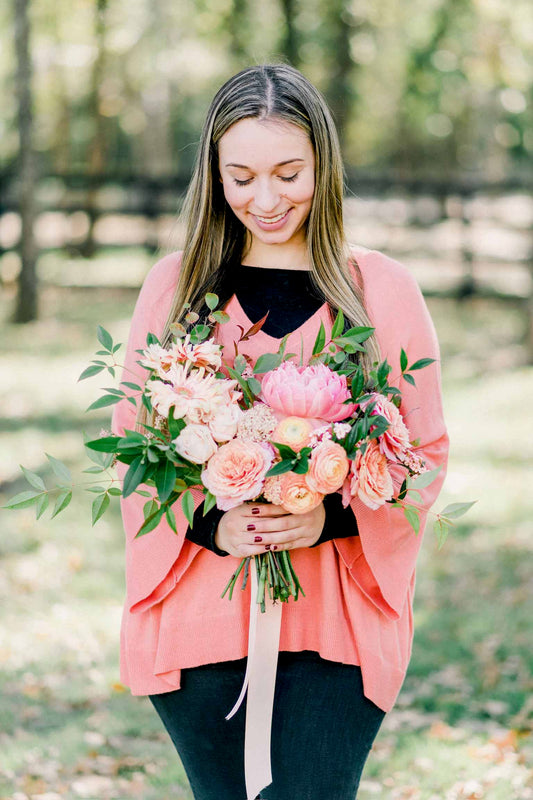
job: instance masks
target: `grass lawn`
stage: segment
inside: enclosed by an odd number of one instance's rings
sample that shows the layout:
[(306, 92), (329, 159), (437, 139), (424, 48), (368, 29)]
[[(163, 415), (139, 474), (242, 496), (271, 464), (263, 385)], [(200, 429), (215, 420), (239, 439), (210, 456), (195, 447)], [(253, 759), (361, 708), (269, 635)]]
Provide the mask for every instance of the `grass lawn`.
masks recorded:
[[(429, 526), (420, 558), (415, 606), (416, 632), (411, 666), (396, 707), (387, 717), (365, 770), (359, 798), (397, 800), (525, 800), (533, 797), (531, 718), (533, 712), (531, 538), (533, 511), (533, 443), (528, 431), (533, 390), (533, 368), (527, 367), (520, 343), (522, 323), (515, 313), (495, 303), (472, 301), (457, 306), (448, 301), (429, 302), (442, 348), (445, 411), (452, 444), (449, 474), (435, 510), (460, 499), (479, 501), (457, 526), (444, 548), (438, 552)], [(0, 511), (0, 600), (3, 621), (0, 630), (0, 800), (73, 800), (79, 798), (186, 800), (192, 799), (180, 762), (147, 698), (133, 698), (118, 680), (118, 641), (123, 591), (123, 533), (116, 508), (91, 529), (89, 518), (90, 495), (81, 495), (53, 522), (48, 511), (37, 524), (32, 509), (16, 512)], [(0, 394), (2, 446), (0, 503), (26, 487), (18, 468), (19, 462), (49, 479), (45, 451), (67, 462), (77, 476), (87, 464), (81, 447), (83, 430), (94, 436), (110, 418), (105, 411), (84, 415), (84, 410), (98, 395), (97, 386), (112, 384), (95, 378), (78, 384), (76, 379), (96, 350), (95, 324), (102, 323), (118, 341), (124, 341), (136, 293), (116, 290), (44, 290), (41, 321), (18, 327), (7, 322), (12, 299), (7, 291), (1, 301)]]

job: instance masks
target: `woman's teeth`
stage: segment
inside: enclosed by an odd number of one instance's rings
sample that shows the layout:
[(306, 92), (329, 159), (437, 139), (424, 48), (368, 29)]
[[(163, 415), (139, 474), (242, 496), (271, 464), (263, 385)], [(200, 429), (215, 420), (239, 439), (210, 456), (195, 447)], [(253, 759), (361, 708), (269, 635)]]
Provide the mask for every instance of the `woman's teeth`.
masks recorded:
[(256, 215), (255, 215), (261, 222), (266, 223), (274, 223), (282, 219), (288, 212), (287, 211), (280, 214), (275, 217), (270, 218), (266, 218)]

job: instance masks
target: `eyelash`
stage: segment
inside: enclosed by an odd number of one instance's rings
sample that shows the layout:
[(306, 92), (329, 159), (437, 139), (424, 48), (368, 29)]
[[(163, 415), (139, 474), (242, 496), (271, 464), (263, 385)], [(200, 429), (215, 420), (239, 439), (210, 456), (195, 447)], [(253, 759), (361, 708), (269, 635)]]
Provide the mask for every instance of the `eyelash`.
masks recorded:
[[(289, 177), (281, 177), (280, 175), (281, 180), (285, 182), (291, 182), (295, 181), (298, 176), (298, 172), (294, 175)], [(240, 181), (236, 179), (234, 179), (234, 183), (239, 186), (243, 186), (247, 185), (251, 182), (251, 178), (244, 181)]]

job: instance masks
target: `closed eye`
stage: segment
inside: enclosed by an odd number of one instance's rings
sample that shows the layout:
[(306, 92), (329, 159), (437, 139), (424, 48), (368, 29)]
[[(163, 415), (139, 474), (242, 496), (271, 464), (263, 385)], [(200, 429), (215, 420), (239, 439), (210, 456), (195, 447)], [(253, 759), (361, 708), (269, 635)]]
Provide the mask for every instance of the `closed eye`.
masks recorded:
[[(291, 182), (295, 181), (299, 173), (295, 173), (293, 176), (285, 177), (279, 176), (282, 181), (287, 182)], [(251, 182), (252, 178), (242, 181), (235, 178), (234, 179), (235, 184), (239, 186), (243, 186), (247, 185)]]

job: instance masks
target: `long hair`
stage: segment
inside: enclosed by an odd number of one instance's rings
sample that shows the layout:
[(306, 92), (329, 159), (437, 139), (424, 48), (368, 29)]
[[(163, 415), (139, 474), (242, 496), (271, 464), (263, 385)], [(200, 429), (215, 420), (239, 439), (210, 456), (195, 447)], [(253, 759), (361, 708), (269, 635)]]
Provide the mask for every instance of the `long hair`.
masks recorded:
[[(269, 119), (293, 123), (304, 131), (313, 145), (315, 158), (315, 189), (306, 228), (306, 235), (311, 279), (320, 296), (327, 302), (332, 318), (341, 308), (349, 326), (372, 326), (364, 305), (362, 277), (357, 264), (351, 257), (343, 226), (343, 203), (344, 173), (338, 137), (333, 119), (323, 96), (298, 70), (284, 63), (253, 66), (242, 70), (227, 81), (217, 92), (209, 108), (203, 129), (192, 176), (179, 218), (179, 224), (185, 231), (180, 276), (162, 338), (163, 346), (170, 341), (172, 324), (183, 319), (185, 303), (198, 313), (206, 313), (203, 303), (206, 292), (218, 293), (221, 301), (226, 300), (223, 290), (225, 269), (232, 263), (240, 263), (245, 253), (247, 230), (225, 201), (218, 165), (218, 143), (233, 124), (246, 118)], [(377, 340), (373, 335), (365, 343), (366, 352), (357, 355), (366, 375), (380, 356)], [(349, 270), (350, 261), (359, 276), (360, 287), (354, 283)]]

